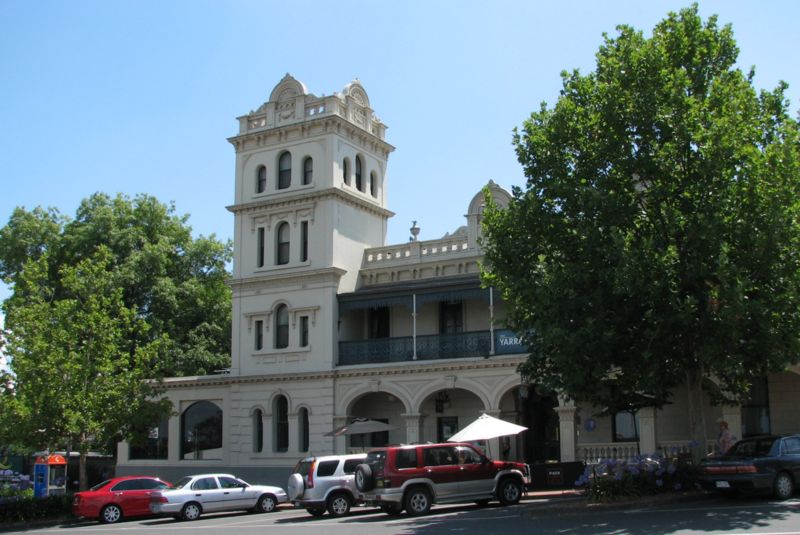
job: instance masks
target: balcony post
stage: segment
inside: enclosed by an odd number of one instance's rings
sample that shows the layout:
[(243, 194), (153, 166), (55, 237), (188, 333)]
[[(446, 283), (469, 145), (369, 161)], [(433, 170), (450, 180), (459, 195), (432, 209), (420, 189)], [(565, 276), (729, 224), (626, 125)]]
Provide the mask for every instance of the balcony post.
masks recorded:
[(489, 287), (489, 302), (490, 324), (490, 350), (489, 355), (491, 356), (495, 355), (495, 350), (494, 327), (494, 312), (493, 291), (493, 287)]
[(416, 296), (415, 292), (412, 296), (412, 345), (413, 349), (412, 358), (413, 360), (417, 360), (417, 327), (416, 322), (417, 318), (416, 305)]

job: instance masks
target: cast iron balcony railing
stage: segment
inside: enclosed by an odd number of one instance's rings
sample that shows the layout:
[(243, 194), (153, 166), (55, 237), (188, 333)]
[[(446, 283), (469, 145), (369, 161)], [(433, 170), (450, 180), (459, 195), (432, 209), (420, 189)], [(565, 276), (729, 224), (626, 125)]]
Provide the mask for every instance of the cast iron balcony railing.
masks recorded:
[[(339, 342), (339, 365), (352, 365), (447, 359), (477, 357), (489, 357), (491, 353), (491, 331), (478, 331), (465, 333), (416, 336), (416, 360), (414, 356), (414, 341), (412, 337), (402, 337), (343, 342)], [(518, 344), (509, 344), (507, 340), (517, 340), (511, 331), (499, 330), (495, 332), (495, 354), (523, 353), (526, 349)]]

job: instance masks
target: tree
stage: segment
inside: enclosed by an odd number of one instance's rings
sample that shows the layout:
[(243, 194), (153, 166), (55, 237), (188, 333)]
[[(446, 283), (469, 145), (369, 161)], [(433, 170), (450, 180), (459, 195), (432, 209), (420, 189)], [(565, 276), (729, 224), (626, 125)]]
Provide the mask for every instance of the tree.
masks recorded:
[(229, 366), (230, 358), (231, 292), (224, 282), (228, 275), (226, 265), (231, 259), (231, 244), (218, 242), (214, 236), (192, 238), (187, 216), (176, 217), (174, 205), (166, 206), (151, 196), (139, 195), (132, 200), (120, 194), (114, 198), (98, 193), (84, 200), (73, 219), (66, 218), (54, 209), (15, 210), (6, 226), (0, 229), (0, 277), (14, 291), (4, 305), (7, 315), (16, 307), (27, 307), (26, 289), (18, 283), (28, 261), (47, 258), (46, 279), (40, 283), (49, 289), (55, 299), (62, 297), (64, 290), (60, 270), (62, 266), (76, 266), (82, 261), (93, 256), (100, 246), (106, 247), (111, 255), (112, 276), (116, 287), (121, 288), (124, 304), (133, 307), (150, 328), (139, 332), (140, 343), (161, 339), (156, 371), (160, 374), (176, 376), (209, 374)]
[(486, 281), (498, 287), (509, 304), (509, 325), (521, 333), (532, 351), (521, 373), (576, 400), (614, 409), (667, 404), (678, 385), (688, 385), (691, 435), (699, 441), (706, 434), (700, 406), (704, 389), (714, 402), (734, 403), (745, 398), (752, 382), (800, 360), (800, 163), (797, 122), (790, 117), (783, 82), (774, 91), (755, 92), (752, 69), (747, 75), (734, 66), (739, 52), (730, 26), (718, 28), (716, 16), (702, 21), (696, 5), (668, 15), (648, 38), (628, 26), (619, 26), (617, 37), (604, 36), (593, 73), (562, 73), (563, 88), (552, 110), (544, 103), (514, 136), (514, 146), (527, 178), (526, 189), (515, 188), (507, 210), (490, 205), (485, 214)]
[(113, 256), (108, 248), (101, 245), (93, 255), (73, 265), (66, 264), (59, 270), (60, 280), (57, 297), (48, 270), (52, 264), (47, 251), (37, 259), (26, 262), (17, 277), (15, 291), (25, 291), (27, 305), (10, 307), (6, 319), (6, 352), (10, 356), (11, 380), (8, 376), (0, 390), (0, 430), (10, 442), (36, 449), (62, 447), (80, 452), (79, 477), (81, 490), (86, 488), (86, 456), (91, 449), (141, 432), (171, 410), (169, 400), (159, 398), (160, 382), (147, 380), (154, 375), (161, 339), (144, 343), (148, 326), (134, 308), (124, 306), (123, 295), (113, 271)]

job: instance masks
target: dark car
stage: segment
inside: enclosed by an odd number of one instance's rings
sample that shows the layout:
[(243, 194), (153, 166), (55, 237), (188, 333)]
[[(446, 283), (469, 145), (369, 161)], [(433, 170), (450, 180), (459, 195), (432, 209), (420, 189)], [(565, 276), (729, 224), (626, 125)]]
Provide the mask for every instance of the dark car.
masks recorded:
[(518, 502), (530, 480), (530, 470), (527, 464), (513, 462), (493, 461), (466, 442), (401, 446), (391, 446), (370, 451), (364, 464), (357, 466), (355, 474), (355, 484), (367, 504), (379, 506), (386, 514), (398, 514), (404, 509), (412, 516), (426, 514), (433, 503), (454, 503), (475, 502), (482, 506), (495, 498), (505, 505), (512, 505)]
[(773, 493), (775, 497), (782, 500), (787, 499), (793, 495), (800, 473), (800, 435), (783, 436), (766, 435), (747, 438), (736, 442), (726, 454), (705, 459), (701, 462), (699, 481), (705, 489), (718, 491), (724, 494), (731, 495), (739, 493)]
[(151, 496), (155, 491), (170, 488), (171, 484), (155, 477), (140, 476), (120, 477), (107, 480), (93, 487), (90, 490), (74, 493), (72, 509), (75, 516), (85, 518), (95, 518), (104, 523), (115, 523), (126, 517), (151, 516), (150, 505)]

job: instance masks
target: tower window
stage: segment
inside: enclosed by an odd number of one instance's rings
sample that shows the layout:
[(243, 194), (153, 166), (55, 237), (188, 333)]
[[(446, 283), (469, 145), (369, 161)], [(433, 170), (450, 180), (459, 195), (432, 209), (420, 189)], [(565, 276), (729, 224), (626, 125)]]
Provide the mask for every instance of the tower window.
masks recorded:
[(263, 349), (263, 331), (264, 333), (263, 324), (263, 320), (255, 320), (254, 347), (256, 351)]
[(308, 221), (302, 221), (301, 224), (301, 256), (300, 260), (304, 262), (308, 260)]
[(275, 318), (275, 348), (279, 349), (288, 347), (289, 335), (289, 320), (288, 309), (286, 305), (281, 305), (276, 309)]
[(349, 161), (346, 157), (343, 161), (342, 170), (343, 168), (343, 175), (344, 183), (349, 186), (350, 184), (350, 176)]
[(284, 265), (289, 263), (290, 244), (289, 237), (289, 226), (287, 222), (283, 222), (278, 225), (276, 235), (277, 240), (276, 245), (276, 263), (279, 265)]
[(266, 166), (259, 166), (257, 171), (256, 180), (256, 193), (263, 193), (266, 189), (267, 175)]
[(374, 171), (370, 173), (369, 186), (369, 190), (370, 194), (374, 197), (377, 197), (377, 177), (375, 172)]
[(310, 157), (306, 157), (303, 163), (303, 179), (302, 184), (305, 185), (311, 184), (313, 177), (313, 159)]
[(355, 182), (356, 188), (360, 191), (364, 191), (363, 185), (362, 174), (362, 161), (360, 156), (356, 156), (355, 163)]
[(278, 186), (277, 184), (278, 189), (285, 189), (289, 187), (291, 183), (291, 155), (288, 151), (281, 154), (279, 159)]
[(299, 450), (306, 453), (309, 449), (309, 417), (307, 408), (301, 408), (299, 412), (299, 443)]
[(262, 268), (264, 265), (265, 238), (265, 230), (262, 226), (257, 229), (257, 267)]
[(300, 347), (308, 347), (309, 343), (309, 316), (300, 316), (300, 338), (299, 343)]
[(255, 409), (253, 416), (253, 452), (262, 452), (263, 448), (263, 412), (259, 409)]

